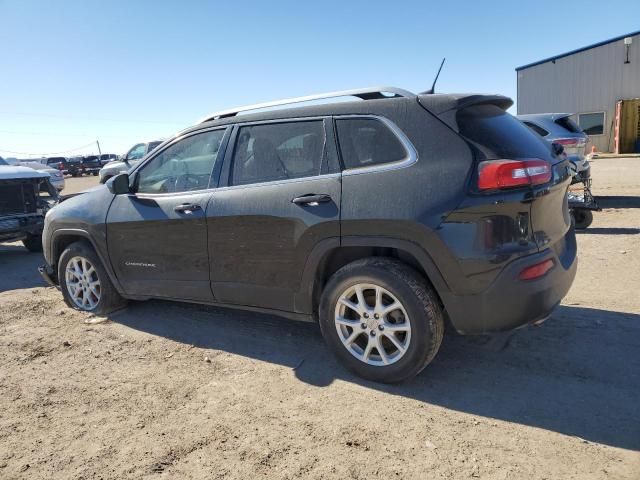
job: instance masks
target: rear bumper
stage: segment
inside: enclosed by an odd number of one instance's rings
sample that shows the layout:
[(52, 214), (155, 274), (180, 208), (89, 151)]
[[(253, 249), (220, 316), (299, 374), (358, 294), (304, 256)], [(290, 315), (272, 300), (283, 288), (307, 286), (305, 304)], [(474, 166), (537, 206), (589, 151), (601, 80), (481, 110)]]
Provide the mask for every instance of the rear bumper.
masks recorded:
[[(488, 289), (481, 293), (470, 295), (451, 295), (444, 299), (447, 312), (454, 327), (462, 334), (480, 334), (510, 330), (526, 325), (539, 322), (547, 318), (568, 292), (576, 275), (577, 263), (575, 236), (572, 230), (564, 241), (565, 245), (560, 258), (555, 252), (555, 248), (521, 258), (507, 265)], [(548, 259), (553, 259), (555, 266), (543, 276), (533, 280), (520, 280), (519, 275), (524, 268), (542, 262)]]

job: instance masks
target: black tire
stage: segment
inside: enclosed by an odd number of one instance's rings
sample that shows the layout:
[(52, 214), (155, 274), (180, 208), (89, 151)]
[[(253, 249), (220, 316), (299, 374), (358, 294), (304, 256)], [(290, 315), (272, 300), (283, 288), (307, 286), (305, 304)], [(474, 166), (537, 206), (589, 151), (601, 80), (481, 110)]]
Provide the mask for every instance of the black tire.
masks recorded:
[(43, 248), (42, 243), (42, 238), (41, 234), (39, 235), (33, 235), (29, 234), (26, 238), (22, 240), (24, 247), (31, 252), (42, 252)]
[[(84, 241), (79, 241), (69, 245), (62, 254), (58, 262), (58, 277), (61, 289), (65, 302), (68, 306), (77, 310), (91, 312), (99, 315), (108, 313), (123, 307), (126, 303), (115, 288), (100, 260), (91, 245)], [(67, 282), (65, 273), (69, 262), (75, 257), (81, 257), (87, 259), (95, 269), (95, 272), (100, 283), (100, 298), (96, 305), (92, 308), (85, 308), (76, 304), (72, 298), (67, 287)]]
[[(373, 257), (353, 262), (341, 268), (331, 277), (322, 294), (319, 311), (319, 321), (323, 337), (331, 349), (345, 366), (361, 377), (371, 380), (386, 383), (397, 383), (415, 376), (427, 366), (435, 356), (441, 344), (444, 333), (444, 315), (437, 296), (424, 277), (408, 266), (394, 259)], [(360, 283), (372, 284), (382, 287), (395, 296), (405, 308), (411, 328), (411, 337), (405, 353), (394, 363), (381, 366), (370, 365), (352, 355), (343, 344), (337, 332), (334, 317), (336, 306), (341, 294), (349, 288)]]
[(93, 177), (94, 176), (97, 176), (98, 174), (98, 172), (92, 172)]
[(592, 224), (593, 220), (593, 214), (591, 210), (581, 208), (572, 209), (572, 215), (574, 222), (575, 228), (578, 230), (583, 230), (588, 228)]

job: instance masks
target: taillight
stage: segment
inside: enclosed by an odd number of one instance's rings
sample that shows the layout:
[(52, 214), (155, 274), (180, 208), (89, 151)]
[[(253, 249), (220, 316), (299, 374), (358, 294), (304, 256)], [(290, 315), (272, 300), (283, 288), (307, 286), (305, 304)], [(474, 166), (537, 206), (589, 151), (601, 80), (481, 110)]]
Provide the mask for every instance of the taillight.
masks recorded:
[(524, 269), (520, 272), (519, 277), (522, 280), (530, 280), (535, 279), (541, 277), (554, 267), (555, 263), (553, 259), (547, 259), (547, 260)]
[(59, 170), (63, 170), (63, 165), (61, 161), (59, 164), (58, 162), (58, 168)]
[(551, 164), (546, 161), (537, 159), (529, 159), (527, 160), (493, 160), (480, 162), (478, 169), (478, 188), (481, 190), (491, 190), (531, 185), (537, 185), (547, 183), (552, 177)]
[(585, 145), (586, 143), (586, 139), (582, 138), (561, 138), (559, 139), (554, 139), (553, 142), (556, 143), (563, 145), (565, 147), (580, 147)]

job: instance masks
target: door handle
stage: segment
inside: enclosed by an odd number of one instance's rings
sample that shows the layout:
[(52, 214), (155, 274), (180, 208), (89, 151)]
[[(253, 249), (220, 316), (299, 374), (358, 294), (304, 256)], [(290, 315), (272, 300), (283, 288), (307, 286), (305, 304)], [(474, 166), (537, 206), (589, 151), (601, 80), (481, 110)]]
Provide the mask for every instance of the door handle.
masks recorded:
[(196, 211), (202, 210), (201, 206), (197, 204), (187, 203), (183, 203), (185, 204), (181, 204), (174, 207), (174, 211), (178, 213), (181, 213), (190, 214)]
[(331, 201), (331, 196), (326, 194), (309, 194), (305, 195), (299, 196), (292, 199), (292, 203), (299, 205), (303, 205), (316, 206), (320, 203), (325, 203)]

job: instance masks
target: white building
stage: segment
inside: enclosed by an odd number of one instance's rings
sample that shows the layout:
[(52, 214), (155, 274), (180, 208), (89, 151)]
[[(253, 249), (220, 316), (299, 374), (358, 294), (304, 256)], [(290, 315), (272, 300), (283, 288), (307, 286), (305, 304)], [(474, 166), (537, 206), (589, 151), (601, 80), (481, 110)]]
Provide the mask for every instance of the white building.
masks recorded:
[(516, 68), (517, 76), (517, 114), (548, 113), (574, 113), (574, 119), (590, 136), (590, 145), (595, 145), (598, 151), (619, 153), (640, 152), (640, 31), (637, 31)]

